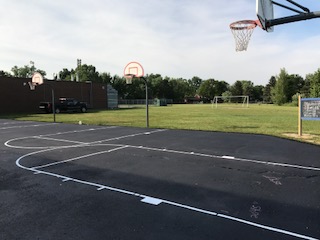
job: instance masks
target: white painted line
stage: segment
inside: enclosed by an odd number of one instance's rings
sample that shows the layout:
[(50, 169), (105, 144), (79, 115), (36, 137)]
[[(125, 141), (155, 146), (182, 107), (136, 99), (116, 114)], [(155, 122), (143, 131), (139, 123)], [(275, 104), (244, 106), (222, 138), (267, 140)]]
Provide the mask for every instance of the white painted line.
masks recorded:
[[(60, 132), (51, 134), (47, 134), (35, 136), (20, 137), (18, 138), (11, 139), (5, 142), (4, 145), (8, 147), (22, 149), (42, 149), (55, 148), (57, 147), (47, 146), (43, 147), (31, 146), (30, 147), (24, 146), (12, 145), (11, 142), (22, 140), (26, 139), (43, 137), (60, 135), (72, 133), (79, 133), (83, 132), (92, 131), (92, 127), (91, 129), (80, 130), (72, 131)], [(97, 128), (93, 130), (100, 130), (104, 129), (117, 128), (112, 126), (113, 127), (109, 127)], [(52, 123), (50, 124), (44, 124), (40, 126), (47, 125), (52, 125)], [(80, 144), (84, 144), (86, 143), (82, 143)], [(88, 142), (87, 144), (89, 144)], [(61, 139), (60, 140), (61, 142)]]
[(48, 167), (56, 165), (73, 161), (81, 159), (98, 155), (106, 153), (111, 153), (111, 152), (120, 150), (129, 147), (127, 146), (123, 146), (109, 150), (102, 151), (89, 154), (80, 156), (73, 158), (56, 162), (51, 163), (43, 165), (31, 167), (34, 169), (39, 169)]
[(27, 154), (22, 156), (16, 160), (16, 165), (26, 170), (44, 174), (55, 177), (63, 179), (67, 178), (74, 182), (91, 186), (95, 187), (98, 190), (102, 190), (106, 189), (112, 191), (129, 195), (143, 198), (142, 202), (151, 204), (156, 205), (163, 203), (174, 206), (209, 215), (218, 217), (233, 221), (239, 222), (248, 225), (263, 229), (274, 232), (309, 240), (320, 240), (315, 238), (285, 230), (256, 223), (248, 221), (243, 219), (237, 218), (223, 214), (218, 214), (214, 212), (202, 209), (201, 209), (186, 205), (156, 198), (150, 196), (144, 195), (121, 189), (103, 185), (78, 179), (72, 178), (65, 176), (49, 172), (41, 171), (26, 167), (21, 165), (20, 162), (23, 158), (45, 151), (40, 151), (35, 152)]
[[(8, 147), (22, 149), (47, 149), (51, 148), (56, 149), (57, 147), (48, 146), (44, 147), (34, 146), (36, 147), (28, 146), (29, 147), (24, 146), (20, 146), (11, 144), (11, 142), (22, 140), (24, 139), (35, 138), (50, 136), (65, 134), (79, 132), (91, 131), (92, 129), (91, 130), (85, 129), (87, 130), (73, 131), (61, 132), (59, 133), (42, 135), (34, 136), (23, 137), (11, 139), (5, 142), (4, 145)], [(94, 145), (99, 143), (122, 139), (132, 137), (139, 136), (144, 134), (144, 132), (140, 133), (128, 135), (126, 135), (114, 138), (107, 139), (91, 142), (85, 143), (81, 143), (80, 141), (80, 144)], [(150, 132), (150, 133), (154, 133), (166, 131), (166, 129), (161, 129), (159, 130), (155, 130)], [(116, 128), (114, 127), (106, 127), (102, 128), (98, 128), (94, 130), (108, 129), (111, 128)], [(72, 145), (68, 147), (72, 147), (75, 145)], [(67, 147), (69, 146), (65, 146), (63, 147)], [(61, 141), (61, 139), (58, 140)]]
[(163, 203), (181, 208), (187, 209), (193, 211), (202, 213), (214, 216), (217, 216), (217, 213), (210, 211), (194, 207), (186, 205), (173, 202), (172, 201), (162, 200)]
[[(26, 170), (33, 171), (34, 174), (44, 174), (50, 176), (59, 178), (63, 181), (72, 181), (77, 183), (84, 184), (95, 187), (98, 190), (104, 190), (104, 189), (112, 191), (129, 195), (144, 198), (140, 201), (147, 203), (157, 205), (163, 203), (193, 211), (218, 217), (233, 221), (239, 222), (245, 224), (263, 229), (288, 235), (304, 239), (315, 240), (317, 239), (315, 238), (296, 233), (285, 230), (259, 224), (242, 219), (230, 216), (223, 214), (218, 214), (214, 212), (178, 203), (140, 194), (125, 190), (95, 183), (72, 178), (65, 176), (49, 172), (38, 170), (36, 169), (44, 166), (40, 166), (32, 168), (26, 167), (20, 164), (20, 162), (23, 158), (48, 151), (52, 151), (57, 149), (68, 148), (91, 146), (95, 146), (96, 142), (111, 141), (116, 138), (104, 140), (86, 144), (70, 146), (58, 147), (48, 147), (47, 149), (34, 152), (26, 154), (22, 156), (16, 160), (16, 165), (21, 168)], [(110, 144), (103, 144), (108, 145), (118, 146), (119, 147), (103, 152), (114, 151), (129, 147), (157, 151), (161, 151), (180, 154), (201, 156), (202, 157), (219, 158), (227, 160), (235, 161), (248, 162), (260, 164), (275, 165), (275, 166), (290, 167), (308, 170), (315, 170), (319, 172), (320, 168), (278, 163), (238, 158), (234, 157), (226, 156), (218, 156), (206, 154), (163, 149), (145, 147), (141, 146), (122, 145)], [(143, 133), (134, 134), (118, 137), (120, 139), (142, 135)], [(97, 153), (93, 153), (93, 155), (101, 154), (102, 152)], [(10, 140), (6, 142), (8, 143), (14, 140)], [(5, 146), (12, 147), (9, 143), (8, 145)], [(82, 156), (78, 158), (80, 159), (86, 156)], [(160, 132), (158, 131), (154, 131), (151, 133)], [(77, 160), (74, 157), (73, 160)]]
[(63, 132), (60, 132), (51, 134), (39, 135), (39, 137), (53, 136), (60, 135), (68, 134), (73, 133), (78, 133), (90, 131), (97, 131), (105, 129), (110, 129), (115, 128), (117, 127), (101, 127), (97, 128), (91, 128), (89, 129), (75, 130)]
[(163, 202), (161, 201), (163, 200), (159, 199), (150, 197), (146, 197), (142, 199), (141, 202), (147, 203), (153, 205), (158, 205)]
[(12, 145), (11, 142), (15, 142), (16, 141), (28, 139), (35, 138), (34, 136), (30, 136), (26, 137), (23, 137), (11, 139), (5, 142), (4, 144), (5, 146), (10, 148), (25, 149), (47, 149), (51, 147), (30, 147), (24, 146)]
[(218, 214), (218, 217), (224, 218), (230, 220), (242, 223), (256, 227), (267, 230), (280, 233), (287, 235), (293, 236), (298, 238), (310, 240), (319, 240), (319, 239), (304, 235), (295, 233), (290, 231), (280, 229), (273, 227), (268, 226), (260, 224), (259, 224), (245, 220), (238, 218), (237, 218), (223, 214)]
[(246, 162), (258, 164), (270, 165), (284, 167), (294, 168), (306, 170), (320, 171), (320, 168), (318, 167), (306, 166), (298, 165), (283, 163), (272, 162), (248, 159), (238, 158), (231, 156), (220, 156), (216, 155), (206, 154), (191, 152), (181, 151), (159, 148), (148, 147), (138, 146), (128, 145), (129, 147), (155, 151), (161, 151), (171, 153), (181, 154), (188, 155), (193, 155), (203, 157), (213, 158), (229, 160), (231, 161)]
[(78, 144), (88, 144), (84, 142), (74, 141), (62, 139), (51, 138), (40, 136), (36, 136), (38, 137), (33, 137), (39, 139), (54, 141), (63, 142)]
[(221, 158), (228, 159), (235, 159), (235, 157), (231, 156), (230, 156), (224, 155), (226, 156), (222, 156)]
[(54, 125), (57, 123), (50, 123), (48, 124), (42, 124), (26, 125), (15, 126), (5, 127), (1, 127), (0, 130), (11, 129), (16, 129), (14, 128), (18, 129), (21, 128), (36, 127), (46, 126), (50, 125)]
[[(127, 135), (126, 135), (118, 137), (111, 138), (103, 140), (99, 140), (99, 143), (111, 141), (115, 140), (119, 140), (121, 139), (133, 137), (145, 135), (145, 132), (140, 133)], [(166, 129), (159, 129), (161, 130), (156, 130), (148, 132), (151, 134), (160, 132), (167, 131)], [(89, 144), (94, 144), (97, 142), (92, 142)]]
[(1, 122), (0, 125), (10, 125), (17, 124), (17, 122), (15, 121), (11, 121), (13, 122)]

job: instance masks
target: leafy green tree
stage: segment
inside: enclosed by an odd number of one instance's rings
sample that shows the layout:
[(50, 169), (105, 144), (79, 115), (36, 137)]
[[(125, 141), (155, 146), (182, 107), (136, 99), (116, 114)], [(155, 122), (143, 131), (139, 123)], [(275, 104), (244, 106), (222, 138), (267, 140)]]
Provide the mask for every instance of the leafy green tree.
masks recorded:
[(242, 85), (242, 95), (246, 95), (250, 97), (251, 99), (253, 96), (254, 86), (253, 82), (245, 80), (243, 80), (241, 81)]
[(305, 96), (306, 97), (310, 97), (310, 80), (308, 78), (308, 74), (304, 81), (304, 83), (301, 89), (300, 90), (301, 95)]
[(243, 91), (242, 82), (238, 80), (239, 81), (237, 81), (230, 87), (230, 91), (231, 91), (233, 96), (236, 96), (243, 95)]
[(172, 98), (173, 94), (172, 90), (169, 83), (170, 78), (167, 78), (160, 80), (157, 81), (154, 90), (154, 98)]
[(173, 94), (173, 98), (172, 98), (175, 103), (182, 102), (184, 101), (184, 98), (189, 96), (190, 88), (190, 86), (186, 80), (181, 78), (177, 78), (179, 79), (170, 79), (169, 83), (170, 87), (172, 90)]
[(274, 88), (275, 84), (276, 84), (276, 80), (275, 76), (271, 76), (271, 77), (268, 84), (265, 87), (263, 91), (263, 101), (267, 103), (272, 103), (272, 98), (271, 89)]
[(82, 65), (78, 65), (76, 69), (72, 69), (70, 70), (66, 68), (64, 68), (59, 72), (59, 76), (61, 80), (72, 81), (77, 81), (84, 82), (89, 81), (97, 83), (106, 83), (111, 82), (111, 77), (109, 73), (105, 73), (99, 74), (99, 73), (93, 65), (90, 65), (84, 64)]
[(163, 79), (163, 77), (159, 74), (149, 74), (151, 75), (147, 75), (146, 77), (148, 84), (149, 90), (149, 94), (150, 98), (160, 98), (160, 95), (164, 95), (163, 94), (161, 87)]
[(195, 75), (192, 79), (188, 80), (188, 82), (193, 92), (192, 91), (192, 95), (195, 95), (198, 91), (203, 81), (202, 79), (196, 76)]
[(111, 79), (111, 83), (112, 87), (118, 91), (118, 98), (123, 99), (125, 99), (127, 95), (127, 86), (125, 78), (122, 78), (116, 75)]
[(291, 97), (292, 99), (292, 105), (294, 106), (298, 106), (298, 102), (299, 96), (300, 94), (301, 98), (305, 98), (307, 96), (304, 94), (297, 93), (295, 94)]
[(79, 65), (75, 70), (75, 74), (79, 76), (79, 81), (82, 82), (88, 81), (95, 82), (102, 82), (102, 79), (98, 72), (97, 72), (95, 67), (92, 65), (82, 64), (84, 65)]
[(126, 85), (126, 94), (125, 98), (128, 99), (144, 99), (145, 97), (145, 82), (143, 79), (135, 78), (134, 78), (132, 82), (132, 84)]
[(8, 72), (6, 72), (2, 70), (0, 70), (0, 77), (11, 77), (12, 75)]
[(104, 72), (99, 74), (101, 82), (102, 83), (110, 84), (112, 80), (112, 77), (110, 73)]
[(226, 91), (221, 94), (222, 96), (223, 101), (225, 102), (229, 102), (230, 103), (231, 102), (231, 98), (230, 97), (232, 96), (232, 92), (230, 91)]
[(250, 96), (250, 102), (251, 100), (254, 101), (263, 101), (263, 98), (264, 86), (260, 85), (256, 85), (258, 86), (254, 86), (253, 89), (252, 96)]
[(59, 78), (62, 80), (66, 80), (70, 81), (71, 79), (71, 75), (74, 74), (74, 70), (69, 71), (67, 68), (63, 68), (63, 70), (59, 72)]
[(304, 85), (304, 79), (300, 76), (297, 74), (290, 74), (288, 78), (287, 88), (285, 89), (285, 93), (287, 100), (287, 102), (291, 102), (292, 100), (292, 96), (296, 94), (297, 93), (301, 92), (301, 90)]
[(271, 89), (272, 99), (272, 101), (278, 105), (282, 105), (289, 101), (288, 100), (286, 93), (286, 91), (288, 88), (288, 82), (290, 77), (289, 75), (284, 68), (282, 69), (281, 69), (280, 73), (276, 78), (276, 82), (275, 86)]
[(220, 81), (212, 79), (208, 79), (208, 80), (203, 81), (198, 91), (199, 95), (203, 97), (203, 98), (212, 99), (215, 97), (213, 96), (221, 96), (223, 92), (227, 91), (229, 86), (225, 81)]
[(28, 66), (30, 65), (26, 65), (22, 67), (14, 66), (14, 68), (13, 66), (11, 70), (13, 74), (13, 77), (30, 78), (31, 78), (34, 72), (38, 72), (44, 77), (46, 76), (46, 72), (40, 69), (37, 69), (34, 65)]
[(310, 97), (316, 97), (314, 98), (320, 97), (320, 67), (317, 71), (312, 74), (308, 74), (306, 78), (310, 83)]
[(198, 92), (201, 97), (209, 99), (213, 99), (217, 94), (216, 93), (216, 85), (217, 81), (213, 79), (210, 79), (203, 81), (200, 87)]
[(215, 86), (215, 95), (217, 96), (221, 96), (224, 92), (228, 91), (229, 88), (229, 84), (227, 82), (223, 81), (216, 81)]

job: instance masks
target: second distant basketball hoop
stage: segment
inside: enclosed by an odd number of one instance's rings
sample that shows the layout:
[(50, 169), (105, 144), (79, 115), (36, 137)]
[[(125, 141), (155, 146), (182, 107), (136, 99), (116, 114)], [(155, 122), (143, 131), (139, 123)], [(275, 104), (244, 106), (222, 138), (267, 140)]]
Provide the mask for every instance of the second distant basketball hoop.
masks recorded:
[(137, 62), (129, 62), (124, 69), (124, 75), (127, 84), (132, 84), (132, 82), (133, 78), (139, 78), (144, 76), (144, 70), (141, 64)]
[(30, 82), (28, 82), (30, 89), (31, 90), (35, 90), (35, 87), (39, 85), (43, 84), (43, 81), (44, 83), (43, 77), (40, 73), (36, 72), (35, 72), (32, 77), (32, 81)]

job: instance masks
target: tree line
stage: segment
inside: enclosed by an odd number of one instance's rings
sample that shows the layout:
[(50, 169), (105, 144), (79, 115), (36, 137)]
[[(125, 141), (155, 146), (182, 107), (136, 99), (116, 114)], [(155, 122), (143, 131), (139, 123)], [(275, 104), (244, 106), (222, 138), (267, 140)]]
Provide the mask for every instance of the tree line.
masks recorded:
[[(63, 68), (58, 74), (54, 76), (54, 80), (58, 80), (102, 83), (111, 84), (118, 92), (119, 99), (143, 99), (145, 96), (145, 79), (148, 85), (150, 98), (161, 98), (172, 99), (174, 103), (179, 103), (183, 102), (188, 98), (194, 98), (204, 102), (210, 102), (216, 96), (225, 96), (246, 95), (250, 97), (250, 101), (255, 102), (273, 103), (280, 105), (288, 103), (295, 103), (296, 105), (299, 93), (302, 97), (320, 97), (320, 68), (313, 73), (307, 74), (305, 78), (297, 74), (289, 74), (284, 67), (277, 76), (271, 76), (267, 85), (254, 85), (253, 81), (245, 80), (238, 80), (231, 85), (222, 80), (216, 80), (212, 78), (204, 80), (196, 76), (190, 79), (164, 77), (159, 74), (147, 74), (144, 79), (134, 79), (131, 85), (127, 85), (124, 77), (116, 75), (112, 76), (109, 72), (98, 72), (95, 67), (91, 65), (83, 64), (74, 69)], [(46, 76), (45, 70), (37, 69), (34, 65), (26, 65), (22, 67), (15, 66), (11, 69), (11, 73), (0, 70), (0, 76), (15, 77), (32, 77), (33, 72), (37, 71)]]

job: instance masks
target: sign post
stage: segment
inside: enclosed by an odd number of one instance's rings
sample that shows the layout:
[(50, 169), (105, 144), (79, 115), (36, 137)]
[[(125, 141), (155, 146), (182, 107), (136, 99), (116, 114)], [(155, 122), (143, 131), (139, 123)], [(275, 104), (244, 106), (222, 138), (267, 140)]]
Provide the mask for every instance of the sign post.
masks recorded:
[(298, 100), (298, 109), (299, 107), (298, 112), (298, 136), (302, 136), (302, 127), (301, 112), (301, 96), (299, 93)]

